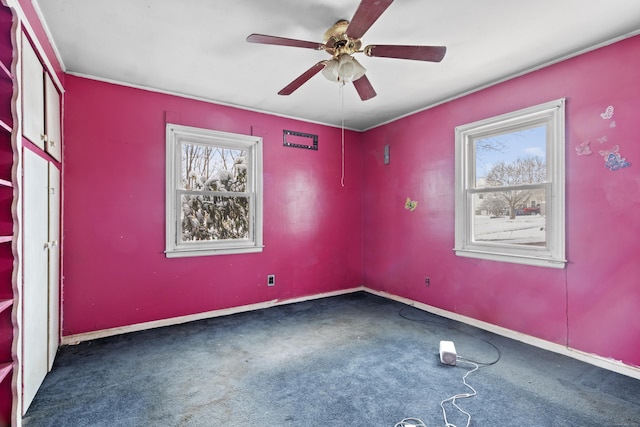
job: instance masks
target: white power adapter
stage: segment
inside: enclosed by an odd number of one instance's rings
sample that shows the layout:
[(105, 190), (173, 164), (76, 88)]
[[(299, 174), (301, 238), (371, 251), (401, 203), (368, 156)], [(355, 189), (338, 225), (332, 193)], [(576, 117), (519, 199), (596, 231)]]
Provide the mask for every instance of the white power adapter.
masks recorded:
[(457, 355), (455, 347), (453, 341), (440, 341), (439, 348), (440, 361), (442, 364), (456, 366)]

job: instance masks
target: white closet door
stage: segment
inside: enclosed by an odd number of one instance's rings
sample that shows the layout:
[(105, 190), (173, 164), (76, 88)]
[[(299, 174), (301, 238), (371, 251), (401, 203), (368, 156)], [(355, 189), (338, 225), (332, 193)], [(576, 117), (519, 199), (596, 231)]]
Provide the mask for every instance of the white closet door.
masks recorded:
[(23, 135), (41, 149), (45, 149), (43, 137), (45, 132), (44, 125), (44, 99), (43, 68), (36, 54), (28, 40), (23, 37), (22, 48), (22, 76), (23, 120)]
[(45, 74), (45, 90), (46, 112), (45, 129), (47, 137), (46, 144), (46, 151), (56, 160), (61, 161), (62, 149), (60, 122), (61, 117), (60, 110), (60, 96), (56, 88), (48, 74)]
[(27, 410), (48, 371), (48, 314), (49, 310), (48, 285), (48, 222), (46, 217), (48, 210), (48, 162), (27, 149), (23, 149), (23, 251), (23, 353), (22, 357), (23, 369), (23, 414)]
[(48, 265), (49, 312), (49, 326), (48, 345), (49, 349), (48, 362), (48, 371), (52, 368), (59, 344), (60, 332), (60, 282), (59, 284), (60, 270), (60, 172), (53, 164), (49, 163), (49, 222), (48, 226), (49, 230), (48, 235), (49, 244)]

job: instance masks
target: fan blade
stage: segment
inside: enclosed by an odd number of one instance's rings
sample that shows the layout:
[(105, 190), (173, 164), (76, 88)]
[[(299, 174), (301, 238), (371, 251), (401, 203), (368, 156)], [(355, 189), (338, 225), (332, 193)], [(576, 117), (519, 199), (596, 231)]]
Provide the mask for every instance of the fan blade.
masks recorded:
[(362, 0), (352, 19), (347, 28), (346, 32), (348, 36), (354, 39), (360, 39), (373, 24), (391, 4), (394, 0)]
[(310, 79), (312, 77), (323, 69), (326, 65), (326, 61), (320, 61), (306, 71), (284, 88), (277, 93), (280, 95), (289, 95)]
[(305, 48), (320, 50), (324, 48), (324, 45), (320, 43), (306, 41), (286, 38), (274, 36), (259, 34), (252, 34), (247, 37), (246, 41), (252, 43), (276, 45)]
[(362, 101), (365, 101), (374, 97), (377, 95), (366, 75), (364, 75), (353, 82), (354, 85)]
[(383, 57), (403, 59), (417, 60), (435, 62), (440, 62), (443, 58), (446, 52), (446, 46), (413, 46), (391, 45), (372, 45), (365, 47), (364, 51), (367, 56), (374, 57)]

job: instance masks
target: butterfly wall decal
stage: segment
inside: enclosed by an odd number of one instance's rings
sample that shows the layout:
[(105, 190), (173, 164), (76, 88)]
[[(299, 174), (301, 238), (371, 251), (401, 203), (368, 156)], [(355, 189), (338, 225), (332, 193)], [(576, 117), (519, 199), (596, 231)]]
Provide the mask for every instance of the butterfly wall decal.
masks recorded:
[(416, 208), (418, 203), (418, 201), (413, 201), (408, 197), (407, 197), (405, 205), (405, 209), (409, 210), (413, 212)]
[(608, 106), (604, 112), (600, 114), (601, 118), (607, 120), (612, 118), (614, 114), (614, 107), (610, 105), (611, 106)]
[(612, 153), (607, 156), (605, 163), (605, 167), (613, 171), (617, 170), (631, 166), (631, 165), (626, 159), (621, 157), (619, 153)]
[(592, 154), (592, 152), (590, 148), (590, 145), (591, 141), (586, 141), (575, 147), (577, 154), (578, 155), (582, 156), (583, 155), (588, 155)]
[(599, 154), (604, 157), (605, 161), (605, 167), (613, 171), (615, 171), (624, 168), (632, 166), (626, 159), (621, 157), (619, 153), (619, 146), (615, 145), (609, 150), (600, 150)]
[(619, 152), (619, 147), (618, 145), (614, 145), (610, 150), (599, 150), (599, 154), (604, 157), (606, 158), (611, 154), (615, 154)]

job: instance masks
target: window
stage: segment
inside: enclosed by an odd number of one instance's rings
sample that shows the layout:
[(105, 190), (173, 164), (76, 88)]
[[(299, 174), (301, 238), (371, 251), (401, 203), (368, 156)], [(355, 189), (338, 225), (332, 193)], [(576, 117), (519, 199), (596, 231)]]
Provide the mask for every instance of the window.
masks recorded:
[(262, 252), (262, 138), (170, 124), (166, 124), (166, 156), (167, 161), (166, 194), (166, 257), (178, 257), (255, 252)]
[(456, 170), (455, 253), (460, 256), (559, 268), (563, 268), (565, 263), (564, 140), (564, 98), (548, 103), (465, 125), (456, 128)]

